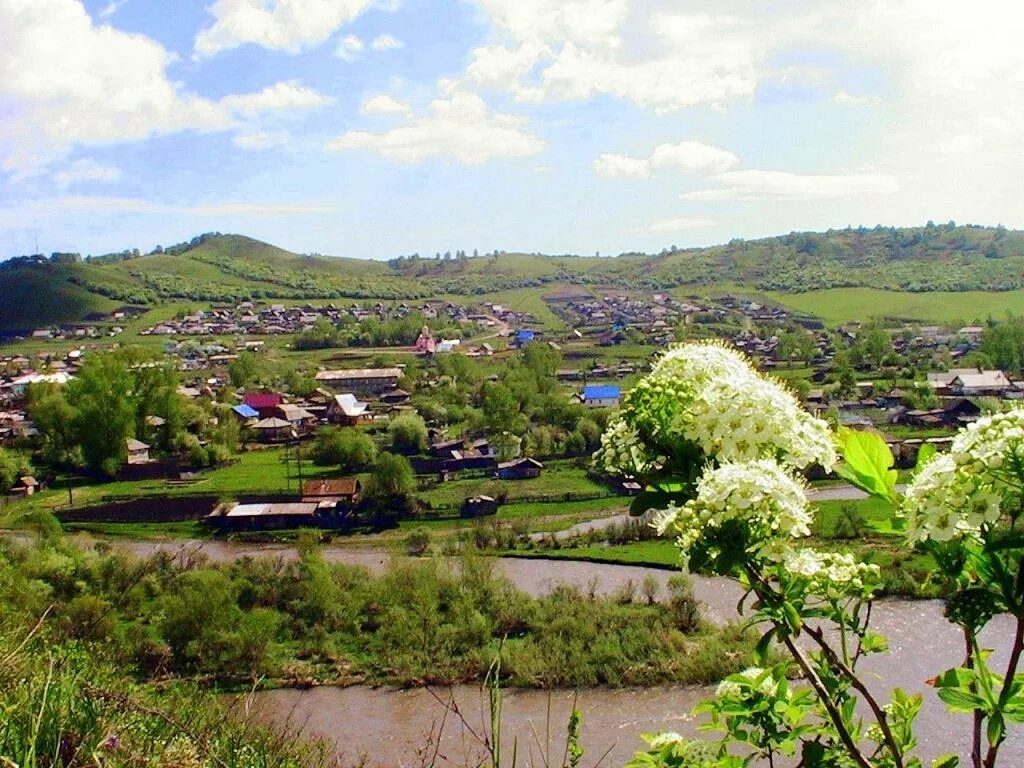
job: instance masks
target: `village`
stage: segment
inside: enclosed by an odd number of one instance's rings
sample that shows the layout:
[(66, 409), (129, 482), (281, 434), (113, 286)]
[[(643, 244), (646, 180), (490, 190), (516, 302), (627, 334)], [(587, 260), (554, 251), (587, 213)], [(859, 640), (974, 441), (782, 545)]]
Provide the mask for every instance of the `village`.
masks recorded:
[[(294, 491), (252, 488), (243, 501), (219, 502), (204, 514), (212, 531), (252, 530), (309, 526), (342, 529), (361, 522), (363, 473), (339, 476), (337, 470), (310, 465), (315, 444), (333, 430), (355, 430), (371, 436), (377, 450), (397, 450), (388, 425), (412, 420), (425, 431), (421, 443), (397, 448), (416, 479), (408, 499), (397, 506), (416, 516), (448, 512), (467, 517), (495, 514), (507, 495), (507, 482), (533, 482), (551, 472), (551, 487), (568, 467), (588, 477), (578, 493), (545, 495), (562, 500), (637, 493), (639, 486), (598, 476), (585, 459), (596, 446), (596, 435), (633, 380), (649, 368), (651, 355), (679, 339), (720, 338), (749, 354), (761, 370), (773, 372), (793, 386), (809, 408), (841, 424), (880, 432), (906, 467), (925, 441), (944, 448), (953, 430), (978, 417), (985, 401), (1024, 398), (1024, 383), (1001, 370), (960, 364), (978, 353), (984, 327), (905, 326), (882, 328), (851, 325), (829, 330), (812, 318), (794, 317), (782, 309), (727, 295), (714, 300), (680, 299), (664, 293), (599, 293), (564, 290), (544, 297), (564, 327), (546, 327), (532, 314), (493, 303), (470, 307), (439, 301), (344, 307), (244, 302), (235, 307), (196, 310), (139, 330), (141, 337), (164, 337), (159, 358), (173, 363), (176, 396), (205, 414), (177, 444), (201, 447), (188, 454), (162, 438), (167, 416), (151, 412), (125, 442), (114, 477), (120, 482), (161, 480), (201, 491), (204, 474), (217, 473), (220, 462), (245, 462), (254, 450), (294, 457), (297, 474), (305, 455), (307, 475), (294, 478)], [(0, 446), (34, 457), (6, 489), (10, 498), (26, 497), (63, 483), (61, 468), (47, 465), (39, 449), (48, 440), (32, 416), (32, 392), (65, 388), (101, 347), (79, 342), (81, 328), (39, 330), (32, 341), (46, 340), (41, 351), (0, 357)], [(444, 322), (440, 338), (425, 323), (409, 344), (308, 357), (297, 342), (318, 327), (362, 326), (407, 319)], [(540, 348), (545, 362), (530, 385), (544, 398), (555, 398), (562, 415), (552, 418), (524, 399), (512, 404), (513, 414), (497, 417), (494, 392)], [(233, 420), (238, 437), (222, 452), (203, 454), (218, 420)], [(428, 489), (457, 480), (465, 495), (436, 509)], [(269, 371), (247, 379), (239, 370), (263, 366)], [(104, 322), (124, 322), (124, 312)]]

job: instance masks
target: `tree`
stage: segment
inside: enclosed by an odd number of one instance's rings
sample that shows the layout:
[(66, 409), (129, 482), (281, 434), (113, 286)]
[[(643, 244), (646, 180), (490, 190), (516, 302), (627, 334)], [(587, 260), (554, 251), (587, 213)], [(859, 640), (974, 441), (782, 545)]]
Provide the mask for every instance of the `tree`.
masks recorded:
[(77, 411), (67, 400), (64, 392), (57, 385), (37, 385), (29, 388), (27, 409), (42, 438), (42, 454), (45, 461), (52, 465), (77, 464), (81, 459), (74, 427), (77, 415)]
[(350, 473), (362, 471), (373, 462), (377, 455), (377, 449), (372, 439), (365, 433), (355, 428), (329, 428), (318, 431), (312, 451), (313, 462), (320, 466), (338, 465), (343, 472)]
[(492, 381), (484, 386), (482, 394), (482, 409), (488, 430), (493, 434), (508, 432), (518, 434), (525, 429), (525, 420), (520, 411), (520, 403), (509, 387), (502, 383)]
[(374, 462), (372, 471), (364, 485), (364, 494), (378, 514), (394, 514), (410, 509), (412, 505), (412, 495), (416, 486), (414, 473), (411, 465), (406, 457), (382, 451)]
[(113, 476), (124, 461), (126, 453), (126, 440), (134, 435), (137, 402), (134, 377), (120, 356), (113, 354), (102, 354), (89, 357), (76, 378), (67, 384), (67, 397), (76, 410), (72, 428), (86, 465), (90, 470)]
[(410, 455), (422, 453), (428, 449), (428, 430), (422, 417), (412, 413), (399, 416), (392, 420), (388, 427), (388, 432), (392, 449), (397, 453)]
[(819, 350), (816, 341), (812, 335), (804, 331), (793, 331), (782, 334), (779, 338), (777, 351), (779, 358), (787, 360), (791, 362), (795, 360), (806, 361), (817, 355)]
[(14, 456), (0, 447), (0, 494), (7, 494), (17, 481), (20, 475), (22, 468), (21, 463)]
[(258, 363), (255, 353), (249, 352), (242, 352), (236, 359), (231, 362), (228, 368), (228, 374), (232, 385), (237, 388), (246, 388), (258, 378)]

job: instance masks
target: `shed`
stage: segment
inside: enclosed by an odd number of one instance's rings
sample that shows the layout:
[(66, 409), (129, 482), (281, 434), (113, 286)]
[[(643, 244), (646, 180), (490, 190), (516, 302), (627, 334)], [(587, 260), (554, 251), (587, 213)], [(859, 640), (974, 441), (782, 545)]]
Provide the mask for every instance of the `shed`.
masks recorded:
[(279, 418), (272, 417), (263, 419), (255, 423), (251, 428), (257, 432), (258, 438), (261, 442), (277, 442), (290, 439), (296, 436), (291, 423)]
[(126, 459), (126, 463), (130, 465), (144, 464), (150, 462), (149, 450), (150, 446), (140, 441), (133, 438), (126, 439), (126, 448), (127, 454)]

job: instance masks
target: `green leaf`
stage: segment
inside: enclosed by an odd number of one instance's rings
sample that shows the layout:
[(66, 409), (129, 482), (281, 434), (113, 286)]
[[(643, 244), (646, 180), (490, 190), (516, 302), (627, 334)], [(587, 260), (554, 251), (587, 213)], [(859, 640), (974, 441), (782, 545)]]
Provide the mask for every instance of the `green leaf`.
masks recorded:
[(836, 467), (836, 473), (855, 486), (872, 495), (894, 503), (898, 501), (896, 490), (897, 471), (893, 469), (894, 458), (888, 446), (879, 434), (873, 432), (857, 431), (842, 427), (838, 433), (844, 463)]
[(958, 768), (960, 759), (957, 755), (946, 754), (934, 759), (931, 765), (931, 768)]
[(921, 470), (936, 454), (937, 450), (934, 444), (930, 443), (924, 443), (919, 447), (915, 468), (915, 473)]
[(758, 664), (766, 664), (769, 657), (770, 646), (775, 634), (775, 628), (773, 627), (764, 634), (759, 640), (754, 649), (754, 658)]
[(940, 699), (944, 701), (949, 707), (951, 711), (958, 712), (965, 712), (969, 713), (984, 708), (985, 703), (982, 698), (974, 694), (954, 688), (939, 688), (937, 693)]
[(1005, 734), (1005, 727), (1003, 718), (1001, 714), (997, 712), (991, 715), (988, 721), (987, 729), (988, 745), (995, 745), (1001, 742)]

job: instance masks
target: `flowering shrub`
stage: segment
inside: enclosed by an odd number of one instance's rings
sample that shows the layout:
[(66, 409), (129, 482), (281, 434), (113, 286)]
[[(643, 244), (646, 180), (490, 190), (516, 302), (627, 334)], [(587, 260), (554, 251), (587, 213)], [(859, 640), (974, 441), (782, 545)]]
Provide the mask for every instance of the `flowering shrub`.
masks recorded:
[[(760, 664), (721, 682), (714, 699), (697, 708), (711, 718), (707, 728), (724, 733), (718, 742), (686, 739), (674, 733), (645, 737), (651, 749), (638, 754), (631, 766), (685, 766), (736, 768), (785, 756), (804, 766), (857, 766), (861, 768), (921, 768), (912, 727), (923, 698), (895, 689), (885, 703), (864, 683), (856, 668), (865, 655), (887, 651), (886, 639), (870, 630), (870, 605), (880, 578), (878, 566), (844, 553), (819, 551), (796, 543), (809, 535), (813, 516), (799, 472), (815, 463), (893, 505), (893, 527), (903, 527), (908, 542), (931, 553), (956, 590), (947, 600), (946, 616), (963, 629), (966, 651), (963, 665), (938, 675), (933, 683), (951, 711), (972, 713), (971, 766), (993, 768), (1009, 722), (1024, 722), (1024, 677), (1016, 671), (1024, 650), (1024, 533), (1018, 526), (1024, 507), (1024, 409), (986, 417), (957, 435), (947, 456), (922, 448), (917, 471), (904, 496), (897, 491), (892, 454), (878, 435), (841, 429), (838, 434), (804, 410), (785, 386), (758, 373), (743, 355), (716, 342), (683, 345), (670, 350), (623, 400), (623, 407), (611, 421), (594, 461), (606, 471), (637, 479), (647, 486), (632, 505), (633, 513), (651, 512), (651, 526), (675, 538), (683, 565), (736, 579), (754, 598), (750, 624), (766, 628), (755, 652)], [(1018, 624), (1006, 674), (997, 674), (988, 667), (989, 652), (978, 646), (978, 632), (999, 612), (1012, 612)], [(933, 768), (954, 768), (960, 758), (948, 755), (933, 762)], [(777, 648), (783, 649), (791, 661), (771, 665)], [(795, 687), (787, 680), (795, 671), (806, 683)]]

